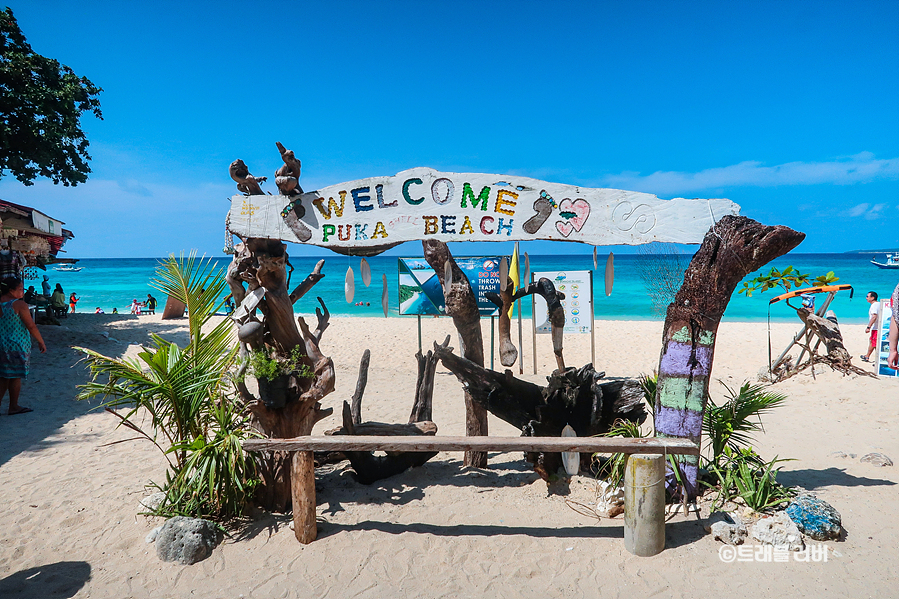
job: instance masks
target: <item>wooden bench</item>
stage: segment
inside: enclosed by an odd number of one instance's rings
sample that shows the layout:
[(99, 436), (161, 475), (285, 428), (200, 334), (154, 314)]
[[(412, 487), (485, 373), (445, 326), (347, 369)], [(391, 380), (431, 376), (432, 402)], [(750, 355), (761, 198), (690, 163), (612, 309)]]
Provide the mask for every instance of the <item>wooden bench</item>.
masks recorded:
[[(664, 543), (664, 454), (699, 455), (699, 447), (689, 439), (672, 438), (572, 437), (501, 437), (479, 436), (382, 436), (337, 435), (333, 436), (307, 436), (288, 439), (255, 439), (244, 441), (243, 446), (246, 451), (279, 451), (293, 453), (291, 476), (295, 537), (302, 543), (309, 543), (316, 538), (316, 506), (313, 451), (379, 451), (424, 452), (444, 451), (555, 452), (621, 453), (643, 455), (651, 459), (653, 471), (639, 472), (630, 467), (626, 469), (626, 498), (629, 484), (632, 491), (642, 495), (648, 493), (648, 485), (642, 484), (647, 480), (657, 481), (656, 492), (661, 488), (662, 501), (641, 502), (652, 506), (651, 513), (635, 515), (640, 520), (634, 524), (639, 528), (647, 519), (662, 525), (661, 543)], [(628, 524), (626, 511), (625, 526), (625, 544), (628, 545)], [(659, 533), (656, 529), (650, 535), (656, 541)], [(649, 468), (638, 465), (648, 461), (637, 461), (635, 468)], [(654, 555), (649, 553), (634, 551), (637, 555)], [(660, 465), (662, 474), (657, 474)]]

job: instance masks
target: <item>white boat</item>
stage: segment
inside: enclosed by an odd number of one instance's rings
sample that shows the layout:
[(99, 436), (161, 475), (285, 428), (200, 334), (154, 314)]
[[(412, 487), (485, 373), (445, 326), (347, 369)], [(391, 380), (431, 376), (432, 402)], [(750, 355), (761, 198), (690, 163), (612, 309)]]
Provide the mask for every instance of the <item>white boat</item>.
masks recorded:
[(889, 269), (899, 269), (899, 253), (889, 254), (889, 252), (886, 256), (886, 262), (884, 263), (877, 262), (876, 260), (871, 260), (871, 263), (880, 268)]
[(54, 268), (55, 271), (68, 272), (77, 272), (83, 269), (83, 267), (75, 267), (71, 265), (65, 265), (67, 266), (63, 266)]

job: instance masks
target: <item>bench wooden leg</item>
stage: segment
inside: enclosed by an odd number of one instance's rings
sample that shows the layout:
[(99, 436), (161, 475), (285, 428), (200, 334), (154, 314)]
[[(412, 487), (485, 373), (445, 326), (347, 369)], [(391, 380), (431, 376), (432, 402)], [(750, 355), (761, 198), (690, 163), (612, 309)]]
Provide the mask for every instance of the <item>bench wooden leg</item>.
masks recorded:
[(625, 548), (635, 555), (645, 557), (653, 556), (663, 551), (665, 543), (665, 456), (661, 454), (633, 454), (628, 457), (625, 473), (624, 496), (624, 536)]
[(291, 483), (294, 529), (297, 540), (305, 545), (315, 540), (317, 535), (316, 518), (316, 501), (314, 463), (314, 454), (310, 451), (295, 451), (292, 455)]

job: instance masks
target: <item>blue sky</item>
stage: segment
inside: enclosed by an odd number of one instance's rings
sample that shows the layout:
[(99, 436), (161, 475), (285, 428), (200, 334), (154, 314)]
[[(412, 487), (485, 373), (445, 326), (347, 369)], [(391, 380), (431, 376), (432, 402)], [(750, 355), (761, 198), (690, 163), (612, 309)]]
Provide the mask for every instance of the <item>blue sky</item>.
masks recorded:
[[(284, 142), (303, 162), (302, 185), (306, 190), (423, 165), (445, 171), (517, 174), (555, 182), (644, 191), (663, 197), (726, 197), (741, 205), (743, 214), (764, 223), (788, 225), (809, 235), (797, 251), (819, 252), (899, 246), (899, 2), (829, 2), (254, 2), (49, 2), (30, 0), (8, 2), (34, 51), (59, 60), (104, 89), (100, 97), (105, 121), (82, 117), (91, 145), (93, 173), (86, 184), (66, 188), (41, 179), (28, 188), (9, 175), (0, 180), (0, 198), (36, 207), (66, 222), (77, 237), (67, 245), (68, 257), (150, 257), (190, 249), (221, 256), (228, 199), (236, 191), (227, 171), (231, 160), (242, 158), (254, 174), (270, 176), (282, 164), (274, 142)], [(498, 252), (494, 244), (456, 253)], [(415, 254), (420, 248), (400, 247), (392, 253)]]

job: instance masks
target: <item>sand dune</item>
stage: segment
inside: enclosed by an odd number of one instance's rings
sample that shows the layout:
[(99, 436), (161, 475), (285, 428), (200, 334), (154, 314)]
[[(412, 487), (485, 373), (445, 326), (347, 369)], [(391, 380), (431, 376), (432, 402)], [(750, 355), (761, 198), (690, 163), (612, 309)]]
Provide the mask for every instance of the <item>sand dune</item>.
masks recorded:
[[(831, 542), (828, 563), (723, 563), (718, 556), (719, 543), (707, 536), (696, 517), (674, 516), (667, 525), (666, 551), (653, 558), (637, 558), (624, 550), (621, 518), (596, 520), (574, 512), (565, 501), (596, 502), (596, 482), (587, 475), (574, 478), (569, 496), (551, 494), (518, 454), (491, 454), (488, 470), (462, 468), (460, 453), (441, 454), (423, 467), (367, 487), (354, 482), (345, 463), (317, 471), (319, 539), (305, 547), (295, 541), (286, 516), (261, 514), (250, 527), (218, 547), (210, 558), (192, 567), (160, 562), (144, 536), (161, 522), (137, 515), (147, 482), (164, 478), (165, 461), (156, 448), (144, 441), (118, 442), (133, 437), (110, 415), (72, 399), (88, 375), (71, 345), (83, 345), (110, 355), (133, 355), (151, 332), (186, 340), (185, 326), (145, 317), (76, 315), (42, 331), (50, 350), (34, 357), (33, 373), (25, 384), (21, 403), (36, 410), (23, 416), (0, 416), (0, 487), (6, 508), (0, 511), (0, 595), (4, 597), (492, 597), (705, 596), (756, 597), (807, 594), (823, 597), (894, 596), (899, 575), (897, 470), (858, 462), (861, 455), (877, 451), (899, 460), (899, 381), (840, 375), (824, 367), (776, 386), (790, 402), (767, 418), (756, 447), (765, 458), (789, 457), (780, 480), (810, 489), (841, 512), (846, 535), (841, 542)], [(323, 349), (337, 366), (337, 389), (324, 403), (336, 408), (353, 393), (362, 349), (371, 348), (372, 361), (362, 414), (365, 420), (405, 422), (411, 407), (415, 379), (416, 319), (336, 318), (324, 336)], [(637, 376), (658, 366), (661, 322), (597, 321), (596, 367), (611, 376)], [(758, 323), (724, 323), (719, 330), (713, 377), (733, 386), (754, 377), (767, 361), (766, 326)], [(461, 387), (452, 375), (438, 366), (433, 413), (441, 434), (465, 434)], [(590, 361), (589, 336), (568, 336), (565, 360), (574, 365)], [(425, 346), (450, 334), (459, 347), (449, 319), (422, 319)], [(548, 336), (538, 336), (538, 372), (547, 373), (555, 366)], [(842, 327), (852, 355), (866, 348), (862, 325)], [(777, 324), (771, 332), (774, 350), (784, 347), (800, 325)], [(532, 374), (531, 338), (525, 333), (523, 378), (541, 383), (543, 376)], [(491, 416), (490, 434), (512, 436), (519, 432)], [(316, 432), (338, 425), (334, 417), (319, 424)], [(489, 321), (484, 322), (485, 346), (490, 351)], [(713, 398), (722, 397), (723, 387), (713, 383)]]

